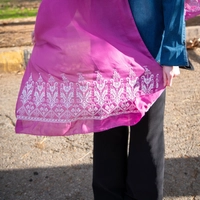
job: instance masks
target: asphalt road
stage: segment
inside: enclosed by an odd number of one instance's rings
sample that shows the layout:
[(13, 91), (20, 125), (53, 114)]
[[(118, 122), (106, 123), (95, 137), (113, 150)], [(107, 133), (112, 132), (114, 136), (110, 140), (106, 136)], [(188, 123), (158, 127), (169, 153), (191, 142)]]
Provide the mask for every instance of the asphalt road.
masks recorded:
[[(92, 134), (71, 136), (67, 137), (40, 137), (25, 135), (16, 135), (14, 131), (15, 121), (14, 109), (20, 83), (22, 78), (22, 74), (5, 74), (0, 74), (0, 200), (93, 200), (91, 184), (92, 172)], [(165, 177), (164, 200), (200, 200), (200, 48), (189, 52), (191, 60), (195, 67), (195, 71), (181, 70), (181, 75), (174, 80), (173, 87), (167, 89), (167, 94), (165, 118), (166, 165), (165, 172)]]

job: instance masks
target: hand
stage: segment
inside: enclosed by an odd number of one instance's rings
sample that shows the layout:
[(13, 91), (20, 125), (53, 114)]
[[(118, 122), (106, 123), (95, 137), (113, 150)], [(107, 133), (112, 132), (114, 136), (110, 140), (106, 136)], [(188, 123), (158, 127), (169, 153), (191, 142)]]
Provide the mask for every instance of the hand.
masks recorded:
[(180, 71), (178, 66), (163, 66), (163, 81), (164, 87), (168, 86), (172, 86), (172, 82), (173, 78), (179, 75), (180, 75)]

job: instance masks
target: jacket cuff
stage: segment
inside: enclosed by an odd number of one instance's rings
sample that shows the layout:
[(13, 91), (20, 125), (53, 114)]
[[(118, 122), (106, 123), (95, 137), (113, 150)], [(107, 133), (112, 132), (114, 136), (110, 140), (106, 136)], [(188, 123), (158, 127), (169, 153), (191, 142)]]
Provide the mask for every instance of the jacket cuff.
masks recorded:
[(160, 62), (161, 65), (176, 66), (187, 66), (189, 65), (188, 61), (188, 57), (187, 52), (185, 45), (177, 45), (172, 47), (168, 46), (163, 46), (161, 51)]

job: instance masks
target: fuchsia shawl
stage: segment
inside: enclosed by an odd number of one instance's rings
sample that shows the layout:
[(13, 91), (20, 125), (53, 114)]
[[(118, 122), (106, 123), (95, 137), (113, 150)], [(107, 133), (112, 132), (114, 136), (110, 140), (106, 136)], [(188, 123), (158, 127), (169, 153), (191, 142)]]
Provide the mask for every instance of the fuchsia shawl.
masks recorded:
[(22, 81), (16, 108), (17, 123), (16, 124), (16, 132), (37, 135), (57, 136), (95, 132), (101, 131), (123, 125), (128, 126), (136, 124), (164, 90), (162, 76), (162, 69), (150, 54), (143, 42), (138, 32), (127, 0), (102, 0), (98, 1), (84, 0), (43, 0), (39, 9), (35, 29), (35, 35), (36, 43)]
[(196, 16), (200, 14), (200, 0), (186, 0), (185, 5), (186, 16), (186, 20)]

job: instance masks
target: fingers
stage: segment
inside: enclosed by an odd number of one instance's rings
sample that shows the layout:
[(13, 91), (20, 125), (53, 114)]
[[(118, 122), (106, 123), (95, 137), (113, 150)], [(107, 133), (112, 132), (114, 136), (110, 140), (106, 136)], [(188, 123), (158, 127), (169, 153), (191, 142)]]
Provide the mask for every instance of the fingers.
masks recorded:
[(173, 68), (174, 76), (175, 77), (179, 75), (180, 75), (180, 70), (178, 66), (174, 66)]
[(173, 74), (173, 68), (170, 66), (163, 66), (163, 83), (164, 87), (168, 86), (172, 86)]
[(165, 73), (163, 69), (163, 86), (166, 87), (167, 85), (167, 78)]
[(173, 74), (172, 73), (168, 73), (164, 72), (163, 75), (163, 81), (164, 87), (168, 86), (172, 86), (173, 76)]
[(179, 67), (175, 66), (177, 67), (167, 66), (163, 66), (163, 83), (164, 87), (168, 86), (172, 86), (173, 78), (179, 75), (180, 73)]
[(169, 72), (171, 73), (168, 75), (167, 74), (168, 82), (167, 86), (172, 86), (172, 83), (174, 75), (173, 72)]

